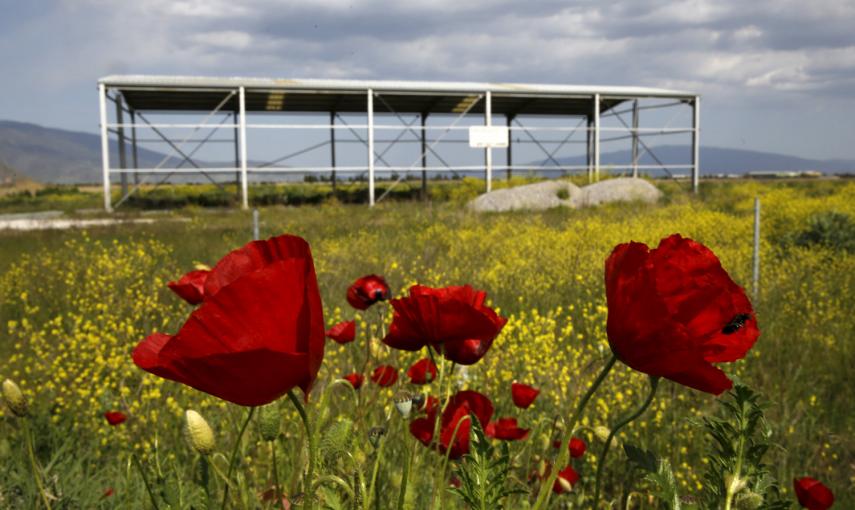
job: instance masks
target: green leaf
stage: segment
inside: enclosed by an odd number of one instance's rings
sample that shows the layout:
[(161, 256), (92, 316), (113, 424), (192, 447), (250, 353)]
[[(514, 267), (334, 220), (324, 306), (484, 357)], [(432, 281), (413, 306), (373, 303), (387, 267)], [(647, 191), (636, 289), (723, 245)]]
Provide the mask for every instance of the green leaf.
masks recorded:
[(642, 469), (646, 471), (654, 473), (657, 472), (659, 463), (657, 457), (654, 453), (631, 444), (624, 443), (623, 447), (628, 459)]

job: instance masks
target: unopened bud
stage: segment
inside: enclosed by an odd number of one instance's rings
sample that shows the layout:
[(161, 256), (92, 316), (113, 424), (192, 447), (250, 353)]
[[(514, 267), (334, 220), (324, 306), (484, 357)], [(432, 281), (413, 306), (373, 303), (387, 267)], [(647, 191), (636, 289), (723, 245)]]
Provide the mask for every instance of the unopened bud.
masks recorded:
[(607, 441), (611, 431), (610, 429), (604, 426), (597, 426), (593, 428), (593, 432), (597, 439), (603, 442)]
[(564, 492), (572, 492), (573, 490), (573, 486), (569, 481), (564, 478), (560, 476), (557, 479), (557, 480)]
[(16, 383), (9, 379), (6, 379), (2, 384), (2, 393), (4, 401), (13, 414), (19, 417), (25, 417), (28, 413), (28, 406), (27, 401), (22, 392)]
[(187, 410), (185, 414), (186, 421), (185, 430), (185, 436), (190, 444), (196, 451), (202, 455), (208, 455), (214, 451), (216, 445), (213, 431), (204, 418), (197, 412), (193, 410)]
[(262, 437), (265, 441), (273, 441), (278, 437), (280, 432), (281, 418), (279, 412), (279, 405), (275, 402), (270, 404), (262, 406), (259, 409), (258, 423), (260, 432)]
[(744, 492), (736, 499), (736, 507), (740, 510), (754, 510), (759, 509), (764, 502), (763, 498), (761, 495), (749, 490), (749, 491)]
[(383, 427), (372, 427), (368, 432), (368, 437), (369, 441), (375, 449), (379, 446), (380, 439), (386, 434), (386, 429)]

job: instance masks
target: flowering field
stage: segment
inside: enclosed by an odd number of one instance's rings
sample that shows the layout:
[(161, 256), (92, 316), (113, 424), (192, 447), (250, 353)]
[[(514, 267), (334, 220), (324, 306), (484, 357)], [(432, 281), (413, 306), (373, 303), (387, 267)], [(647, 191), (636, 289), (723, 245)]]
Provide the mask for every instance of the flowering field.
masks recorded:
[[(13, 381), (23, 394), (4, 384), (8, 406), (0, 410), (0, 508), (592, 508), (798, 508), (825, 508), (825, 485), (834, 493), (835, 508), (855, 508), (855, 403), (851, 392), (855, 354), (855, 183), (711, 183), (698, 199), (670, 186), (664, 205), (615, 205), (576, 211), (474, 215), (452, 202), (382, 204), (375, 208), (345, 205), (261, 209), (261, 239), (290, 233), (307, 241), (311, 256), (294, 240), (261, 257), (259, 273), (290, 257), (303, 261), (294, 276), (230, 276), (213, 286), (206, 270), (251, 239), (248, 213), (184, 210), (155, 225), (110, 227), (86, 232), (0, 233), (0, 379)], [(722, 380), (694, 380), (639, 360), (624, 343), (609, 373), (614, 347), (637, 332), (637, 323), (676, 324), (681, 320), (626, 301), (630, 288), (616, 282), (607, 302), (604, 264), (616, 246), (636, 240), (653, 248), (674, 232), (703, 244), (720, 260), (723, 274), (705, 272), (685, 286), (724, 285), (737, 304), (741, 291), (728, 287), (729, 278), (746, 289), (753, 302), (721, 322), (721, 338), (738, 343), (745, 359), (719, 365), (737, 385), (720, 395)], [(224, 317), (234, 312), (254, 343), (282, 337), (297, 345), (292, 357), (258, 356), (234, 365), (233, 357), (163, 358), (163, 342), (229, 343)], [(764, 210), (760, 296), (751, 296), (753, 197), (760, 196)], [(653, 386), (656, 395), (639, 416), (617, 432), (616, 425), (642, 405)], [(231, 288), (227, 307), (200, 316), (216, 296)], [(574, 423), (574, 410), (603, 373), (604, 377)], [(192, 312), (204, 334), (181, 329)], [(433, 304), (432, 313), (417, 305), (422, 292)], [(321, 303), (314, 300), (312, 261)], [(438, 290), (466, 284), (474, 290)], [(293, 312), (292, 300), (310, 312)]]

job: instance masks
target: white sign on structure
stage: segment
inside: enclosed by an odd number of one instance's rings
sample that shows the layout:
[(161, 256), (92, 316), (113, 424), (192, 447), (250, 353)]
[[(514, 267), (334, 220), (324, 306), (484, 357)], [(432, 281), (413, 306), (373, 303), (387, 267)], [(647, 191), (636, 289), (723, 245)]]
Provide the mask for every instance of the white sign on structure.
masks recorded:
[(504, 126), (471, 126), (469, 129), (469, 146), (472, 148), (503, 148), (508, 146), (509, 134), (508, 128)]

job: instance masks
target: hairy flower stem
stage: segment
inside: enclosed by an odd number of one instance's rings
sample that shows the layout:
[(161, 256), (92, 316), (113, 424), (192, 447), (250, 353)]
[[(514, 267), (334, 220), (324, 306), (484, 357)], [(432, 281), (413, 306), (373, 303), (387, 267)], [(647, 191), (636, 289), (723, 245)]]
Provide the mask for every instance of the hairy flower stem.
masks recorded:
[(598, 462), (596, 475), (595, 488), (592, 509), (598, 508), (603, 470), (605, 465), (605, 460), (609, 451), (613, 439), (620, 430), (643, 414), (648, 409), (652, 402), (658, 386), (659, 378), (650, 376), (650, 390), (645, 400), (638, 409), (614, 425), (607, 438)]
[(288, 393), (289, 399), (298, 411), (304, 426), (308, 445), (308, 466), (306, 476), (303, 484), (305, 493), (306, 508), (314, 508), (314, 486), (313, 482), (315, 458), (315, 439), (304, 407), (297, 396), (291, 389)]
[(29, 457), (31, 464), (34, 480), (38, 491), (46, 510), (50, 510), (51, 507), (44, 488), (41, 478), (40, 469), (35, 456), (32, 435), (28, 424), (25, 417), (23, 421), (23, 428)]
[(402, 420), (404, 431), (404, 435), (406, 447), (406, 455), (407, 459), (403, 467), (401, 486), (397, 502), (397, 510), (403, 510), (405, 502), (410, 470), (415, 454), (415, 445), (411, 444), (414, 441), (406, 441), (407, 435), (407, 422)]
[(370, 510), (373, 502), (376, 490), (376, 485), (380, 464), (383, 457), (384, 449), (386, 443), (385, 439), (381, 438), (379, 446), (375, 452), (376, 457), (369, 486), (367, 495), (364, 501), (364, 510)]
[[(438, 381), (438, 387), (442, 395), (434, 424), (432, 438), (438, 445), (439, 441), (440, 427), (443, 414), (448, 404), (450, 393), (450, 384), (446, 377), (446, 360), (440, 358)], [(444, 492), (442, 485), (444, 482), (444, 474), (442, 469), (436, 470), (438, 474), (434, 481), (434, 487), (431, 498), (431, 505), (433, 508), (438, 492), (441, 497)], [(453, 373), (455, 365), (452, 362), (448, 380)], [(430, 346), (428, 346), (428, 351), (431, 355), (431, 359), (435, 359)], [(437, 464), (437, 467), (444, 465), (441, 457)], [(440, 355), (439, 350), (436, 355)]]
[(231, 456), (224, 489), (221, 509), (225, 510), (228, 499), (228, 495), (231, 482), (232, 474), (236, 465), (242, 439), (245, 431), (255, 411), (255, 407), (251, 407), (243, 424), (238, 434)]
[(146, 490), (148, 494), (153, 507), (155, 510), (159, 510), (156, 497), (155, 497), (150, 484), (140, 461), (136, 454), (132, 452), (132, 457), (134, 464), (137, 468), (143, 480)]
[(276, 446), (275, 441), (270, 441), (271, 458), (272, 466), (272, 472), (274, 487), (274, 491), (277, 507), (281, 504), (282, 493), (278, 474), (276, 454)]
[(569, 460), (569, 449), (567, 446), (572, 438), (576, 424), (581, 416), (589, 400), (602, 383), (617, 361), (616, 355), (612, 355), (577, 405), (576, 409), (569, 422), (565, 432), (565, 436), (560, 446), (559, 454), (555, 465), (550, 471), (550, 475), (546, 482), (541, 485), (538, 497), (532, 510), (541, 510), (545, 508), (549, 501), (552, 491), (552, 487), (558, 476), (559, 471), (566, 465)]
[[(734, 472), (729, 480), (726, 489), (725, 510), (731, 510), (733, 503), (734, 496), (744, 487), (744, 483), (741, 483), (741, 472), (745, 451), (745, 423), (744, 414), (740, 413), (739, 419), (740, 427), (740, 435), (736, 451), (737, 458)], [(744, 405), (741, 410), (745, 410)]]

